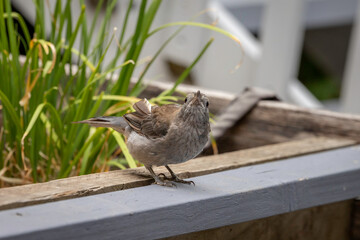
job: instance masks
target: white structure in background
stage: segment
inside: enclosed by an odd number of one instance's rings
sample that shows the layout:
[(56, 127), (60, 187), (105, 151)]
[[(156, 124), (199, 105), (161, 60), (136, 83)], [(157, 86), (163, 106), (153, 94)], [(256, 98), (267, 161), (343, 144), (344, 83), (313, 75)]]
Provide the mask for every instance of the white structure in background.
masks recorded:
[(348, 53), (347, 62), (341, 96), (342, 104), (342, 111), (349, 112), (360, 113), (360, 93), (359, 95), (360, 89), (360, 4), (358, 4), (357, 10), (356, 21), (354, 21), (354, 25), (353, 29), (352, 36)]
[[(321, 103), (311, 95), (307, 89), (296, 79), (298, 70), (304, 30), (307, 25), (323, 26), (333, 24), (354, 16), (357, 0), (230, 0), (196, 0), (180, 0), (176, 1), (163, 1), (153, 25), (155, 27), (170, 22), (187, 20), (208, 7), (216, 11), (209, 11), (195, 20), (210, 23), (217, 21), (217, 26), (229, 31), (240, 39), (245, 54), (244, 57), (238, 44), (224, 36), (201, 28), (188, 27), (180, 33), (166, 49), (148, 73), (147, 78), (165, 81), (171, 79), (166, 62), (170, 61), (185, 66), (190, 64), (211, 36), (215, 36), (215, 41), (195, 68), (193, 74), (197, 85), (209, 88), (237, 93), (247, 86), (259, 86), (275, 90), (284, 100), (300, 105), (310, 107), (322, 107)], [(360, 72), (360, 6), (357, 11), (358, 18), (355, 24), (345, 75), (345, 85), (342, 90), (341, 101), (342, 105), (341, 110), (349, 112), (360, 113), (360, 94), (356, 94), (360, 89), (360, 82), (358, 78)], [(259, 14), (259, 8), (248, 8), (254, 10), (252, 15), (246, 15), (251, 20), (246, 23), (252, 30), (259, 29), (262, 42), (258, 42), (250, 32), (228, 9), (265, 5), (261, 27), (253, 16)], [(176, 28), (162, 31), (151, 37), (140, 57), (152, 56), (161, 45)], [(117, 11), (113, 14), (111, 26), (120, 26), (129, 1), (119, 1)], [(28, 6), (23, 9), (26, 4), (33, 5), (20, 0), (11, 0), (31, 22), (35, 20), (35, 10)], [(135, 5), (130, 16), (128, 30), (133, 31), (136, 20), (136, 13), (140, 2), (135, 0)], [(80, 12), (79, 3), (72, 0), (72, 9)], [(233, 68), (242, 60), (242, 64), (238, 70), (232, 73)], [(87, 17), (91, 21), (91, 10), (88, 6)], [(114, 54), (115, 51), (109, 51), (109, 55)], [(55, 1), (49, 1), (51, 6)], [(115, 43), (111, 47), (117, 47)], [(137, 71), (141, 72), (141, 66)]]
[(274, 90), (281, 98), (286, 99), (300, 105), (311, 107), (320, 107), (321, 105), (302, 85), (296, 78), (297, 76), (303, 39), (303, 24), (304, 8), (305, 2), (296, 0), (278, 0), (273, 2), (266, 8), (262, 30), (262, 56), (259, 62), (256, 76), (254, 80), (254, 85), (260, 86)]

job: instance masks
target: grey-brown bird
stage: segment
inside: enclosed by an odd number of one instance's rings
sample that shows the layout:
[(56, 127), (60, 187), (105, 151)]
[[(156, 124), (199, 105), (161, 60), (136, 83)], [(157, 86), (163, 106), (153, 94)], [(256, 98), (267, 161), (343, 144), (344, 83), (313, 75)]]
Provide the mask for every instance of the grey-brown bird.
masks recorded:
[[(126, 114), (122, 117), (98, 117), (78, 122), (79, 123), (86, 123), (95, 127), (107, 127), (112, 128), (124, 135), (127, 139), (127, 146), (132, 156), (144, 165), (148, 170), (154, 179), (156, 184), (164, 186), (175, 186), (171, 181), (176, 182), (189, 184), (194, 183), (190, 181), (181, 180), (167, 165), (181, 163), (187, 161), (197, 156), (202, 151), (208, 140), (210, 131), (209, 116), (209, 99), (199, 91), (197, 92), (188, 94), (183, 105), (171, 104), (160, 106), (153, 106), (145, 99), (138, 102), (133, 105), (135, 112)], [(153, 166), (165, 166), (171, 174), (171, 178), (167, 178), (164, 174), (158, 174), (163, 176), (161, 178), (153, 172)]]

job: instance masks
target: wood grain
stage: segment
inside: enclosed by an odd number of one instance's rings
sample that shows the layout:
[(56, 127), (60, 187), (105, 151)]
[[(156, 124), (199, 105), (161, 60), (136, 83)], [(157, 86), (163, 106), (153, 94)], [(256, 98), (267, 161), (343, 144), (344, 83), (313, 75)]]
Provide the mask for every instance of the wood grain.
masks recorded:
[(360, 142), (360, 116), (356, 115), (337, 113), (329, 111), (316, 109), (308, 109), (281, 102), (271, 101), (260, 101), (254, 109), (242, 120), (234, 127), (228, 130), (223, 137), (218, 140), (218, 147), (220, 152), (228, 152), (236, 150), (261, 146), (269, 144), (279, 143), (297, 139), (304, 139), (313, 136), (344, 137)]
[[(93, 174), (56, 180), (48, 182), (0, 189), (0, 210), (7, 209), (72, 198), (143, 186), (151, 184), (152, 180), (147, 171), (142, 167), (139, 168), (107, 172), (103, 173)], [(291, 141), (284, 143), (260, 147), (223, 154), (194, 159), (185, 163), (171, 166), (172, 168), (180, 177), (184, 178), (193, 177), (254, 164), (262, 163), (280, 159), (348, 146), (355, 144), (355, 141), (347, 139), (318, 137), (295, 141)], [(158, 173), (166, 172), (164, 167), (160, 167), (154, 170)]]

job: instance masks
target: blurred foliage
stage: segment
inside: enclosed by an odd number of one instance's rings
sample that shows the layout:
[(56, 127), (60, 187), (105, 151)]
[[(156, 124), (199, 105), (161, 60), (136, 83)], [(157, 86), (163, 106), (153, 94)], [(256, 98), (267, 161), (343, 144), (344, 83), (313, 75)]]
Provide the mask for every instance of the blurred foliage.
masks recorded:
[[(91, 22), (87, 21), (84, 0), (76, 1), (81, 6), (81, 12), (75, 19), (71, 9), (72, 0), (56, 0), (53, 10), (47, 5), (49, 1), (33, 0), (36, 10), (36, 18), (32, 37), (28, 27), (21, 15), (12, 11), (10, 0), (0, 0), (0, 130), (0, 187), (37, 182), (42, 182), (54, 179), (109, 170), (110, 165), (122, 168), (135, 167), (139, 165), (127, 152), (123, 137), (111, 129), (97, 128), (71, 123), (98, 115), (121, 115), (132, 110), (132, 104), (140, 99), (136, 98), (146, 87), (142, 81), (148, 69), (171, 40), (186, 26), (200, 27), (219, 32), (238, 42), (236, 38), (227, 32), (212, 25), (192, 22), (198, 15), (186, 22), (177, 22), (163, 25), (151, 30), (152, 24), (162, 0), (142, 1), (139, 7), (135, 29), (130, 29), (131, 35), (127, 38), (125, 34), (133, 1), (129, 0), (127, 10), (117, 31), (110, 29), (110, 20), (117, 1), (98, 1), (94, 16)], [(130, 81), (134, 76), (134, 70), (141, 61), (139, 57), (147, 39), (160, 30), (175, 26), (179, 27), (161, 46), (155, 53), (151, 61), (147, 62), (134, 87), (130, 89)], [(172, 88), (149, 100), (154, 104), (164, 104), (176, 102), (179, 98), (171, 96), (184, 80), (212, 42), (212, 37), (200, 51), (192, 63), (185, 69)], [(112, 41), (116, 41), (117, 47), (115, 55), (106, 67), (103, 63)], [(111, 81), (106, 77), (120, 70), (117, 80)], [(50, 10), (51, 22), (46, 21), (44, 14)], [(74, 45), (76, 39), (80, 40), (80, 48), (75, 50)], [(100, 21), (100, 28), (95, 36), (95, 24)], [(105, 7), (105, 14), (99, 19), (100, 11)], [(51, 32), (46, 32), (48, 24)], [(21, 57), (20, 51), (27, 53)], [(71, 67), (74, 62), (77, 67)]]
[(330, 99), (339, 98), (340, 92), (340, 87), (335, 78), (328, 73), (307, 53), (303, 51), (303, 55), (301, 61), (299, 73), (299, 77), (300, 81), (304, 84), (315, 97), (320, 100), (326, 100)]

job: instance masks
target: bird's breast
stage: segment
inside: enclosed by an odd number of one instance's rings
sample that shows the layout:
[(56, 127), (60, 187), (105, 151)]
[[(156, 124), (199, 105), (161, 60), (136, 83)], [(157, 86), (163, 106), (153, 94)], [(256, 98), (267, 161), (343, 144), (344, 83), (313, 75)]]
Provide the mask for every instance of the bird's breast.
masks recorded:
[(206, 128), (196, 128), (189, 125), (185, 127), (184, 126), (175, 128), (170, 130), (168, 134), (168, 141), (172, 143), (170, 147), (172, 154), (171, 158), (173, 161), (173, 163), (177, 163), (184, 162), (193, 158), (197, 156), (203, 149), (208, 140), (208, 136), (209, 132)]
[(182, 126), (172, 125), (165, 137), (154, 139), (150, 139), (133, 132), (129, 136), (127, 144), (129, 150), (133, 157), (145, 165), (154, 165), (159, 166), (163, 165), (181, 163), (196, 157), (203, 149), (208, 140), (208, 136), (209, 132), (207, 127), (201, 128), (196, 128), (190, 125)]

